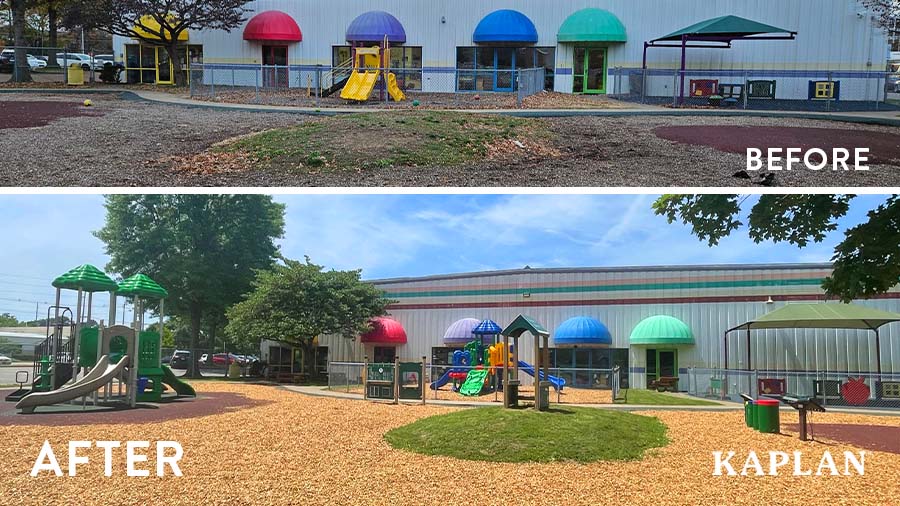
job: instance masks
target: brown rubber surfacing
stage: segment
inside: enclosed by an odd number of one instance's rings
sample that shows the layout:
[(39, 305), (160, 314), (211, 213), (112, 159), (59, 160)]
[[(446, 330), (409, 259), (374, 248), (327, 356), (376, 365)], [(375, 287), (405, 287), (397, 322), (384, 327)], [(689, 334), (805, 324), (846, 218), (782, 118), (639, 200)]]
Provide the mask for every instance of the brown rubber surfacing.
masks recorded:
[(6, 402), (1, 399), (14, 390), (2, 390), (0, 394), (0, 426), (32, 425), (49, 426), (113, 424), (126, 423), (153, 423), (176, 419), (185, 419), (219, 414), (240, 409), (245, 409), (268, 404), (269, 401), (253, 399), (240, 394), (228, 392), (210, 392), (200, 394), (197, 398), (185, 397), (178, 398), (170, 397), (159, 403), (138, 403), (138, 407), (131, 409), (90, 409), (82, 412), (80, 405), (65, 406), (66, 411), (58, 411), (56, 407), (37, 407), (33, 414), (19, 414), (15, 407), (16, 402)]
[[(900, 426), (865, 425), (845, 424), (826, 424), (810, 423), (809, 435), (817, 439), (821, 437), (855, 446), (869, 450), (900, 454)], [(795, 424), (789, 424), (785, 426), (794, 431), (799, 432), (799, 426)]]
[(883, 132), (824, 128), (715, 125), (702, 126), (663, 126), (655, 128), (653, 132), (660, 138), (683, 144), (705, 146), (724, 152), (739, 154), (746, 154), (748, 148), (763, 149), (763, 157), (767, 148), (800, 148), (804, 152), (814, 148), (823, 149), (830, 157), (834, 148), (848, 149), (851, 154), (858, 148), (869, 148), (869, 164), (880, 163), (888, 164), (894, 161), (900, 160), (900, 136)]
[(0, 129), (25, 128), (45, 126), (56, 119), (81, 116), (98, 116), (103, 114), (91, 111), (81, 103), (53, 101), (3, 101), (0, 110)]

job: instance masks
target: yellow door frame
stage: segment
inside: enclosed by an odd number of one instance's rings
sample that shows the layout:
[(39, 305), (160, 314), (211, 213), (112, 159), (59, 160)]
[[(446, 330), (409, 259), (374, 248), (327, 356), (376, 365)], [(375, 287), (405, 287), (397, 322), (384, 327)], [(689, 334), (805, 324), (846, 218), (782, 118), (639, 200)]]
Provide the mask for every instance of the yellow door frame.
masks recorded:
[(174, 83), (174, 70), (172, 61), (169, 58), (169, 80), (164, 81), (160, 79), (159, 66), (159, 60), (160, 62), (159, 54), (160, 51), (166, 52), (166, 48), (159, 46), (155, 46), (155, 58), (156, 80), (156, 84), (166, 84), (170, 85)]

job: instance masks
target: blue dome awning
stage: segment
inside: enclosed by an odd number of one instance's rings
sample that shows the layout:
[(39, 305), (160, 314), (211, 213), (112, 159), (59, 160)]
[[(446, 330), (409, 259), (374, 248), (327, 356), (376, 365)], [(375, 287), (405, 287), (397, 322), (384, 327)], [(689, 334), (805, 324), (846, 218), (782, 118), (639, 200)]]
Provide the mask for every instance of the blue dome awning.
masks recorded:
[(612, 343), (612, 337), (607, 327), (597, 319), (581, 316), (571, 318), (563, 322), (556, 330), (553, 336), (553, 340), (556, 346), (610, 346)]
[(473, 328), (472, 333), (476, 335), (496, 335), (502, 333), (502, 328), (492, 320), (486, 319), (481, 322), (475, 327)]
[(473, 36), (473, 43), (525, 43), (532, 44), (538, 42), (538, 33), (532, 21), (525, 15), (517, 11), (509, 9), (502, 9), (490, 13), (478, 23)]
[(390, 43), (406, 43), (406, 37), (405, 31), (401, 23), (392, 15), (383, 11), (369, 11), (358, 16), (352, 21), (347, 30), (345, 39), (349, 42), (361, 42), (382, 43), (386, 35)]

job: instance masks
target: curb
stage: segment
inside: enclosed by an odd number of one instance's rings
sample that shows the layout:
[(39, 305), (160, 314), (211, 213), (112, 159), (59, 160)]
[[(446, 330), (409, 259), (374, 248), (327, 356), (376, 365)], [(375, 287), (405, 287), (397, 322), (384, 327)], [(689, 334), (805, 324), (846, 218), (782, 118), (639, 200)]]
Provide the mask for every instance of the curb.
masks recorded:
[[(687, 109), (680, 110), (661, 108), (644, 110), (586, 109), (433, 109), (429, 112), (453, 112), (479, 114), (489, 114), (530, 118), (591, 117), (667, 116), (734, 117), (788, 118), (829, 121), (895, 127), (900, 127), (900, 119), (873, 116), (853, 115), (846, 113), (820, 113), (796, 111), (762, 111)], [(406, 110), (373, 108), (356, 110), (320, 108), (275, 108), (276, 106), (238, 106), (238, 104), (222, 104), (199, 101), (192, 103), (181, 100), (164, 100), (144, 95), (140, 91), (107, 89), (0, 88), (0, 93), (21, 93), (102, 94), (115, 93), (120, 94), (122, 99), (148, 102), (185, 107), (261, 113), (297, 114), (311, 116), (332, 116), (351, 114), (389, 112)]]

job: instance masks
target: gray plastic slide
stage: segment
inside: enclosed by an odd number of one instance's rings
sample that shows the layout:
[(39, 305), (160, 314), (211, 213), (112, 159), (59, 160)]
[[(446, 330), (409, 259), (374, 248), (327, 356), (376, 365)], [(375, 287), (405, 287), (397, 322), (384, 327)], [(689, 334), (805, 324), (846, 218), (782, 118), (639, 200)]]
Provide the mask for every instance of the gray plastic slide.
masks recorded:
[(33, 393), (21, 399), (16, 405), (16, 409), (21, 409), (23, 413), (33, 413), (35, 407), (56, 404), (92, 394), (111, 380), (122, 371), (128, 362), (128, 356), (123, 356), (117, 364), (111, 365), (107, 355), (103, 355), (89, 373), (73, 384), (65, 385), (59, 389), (47, 392)]

